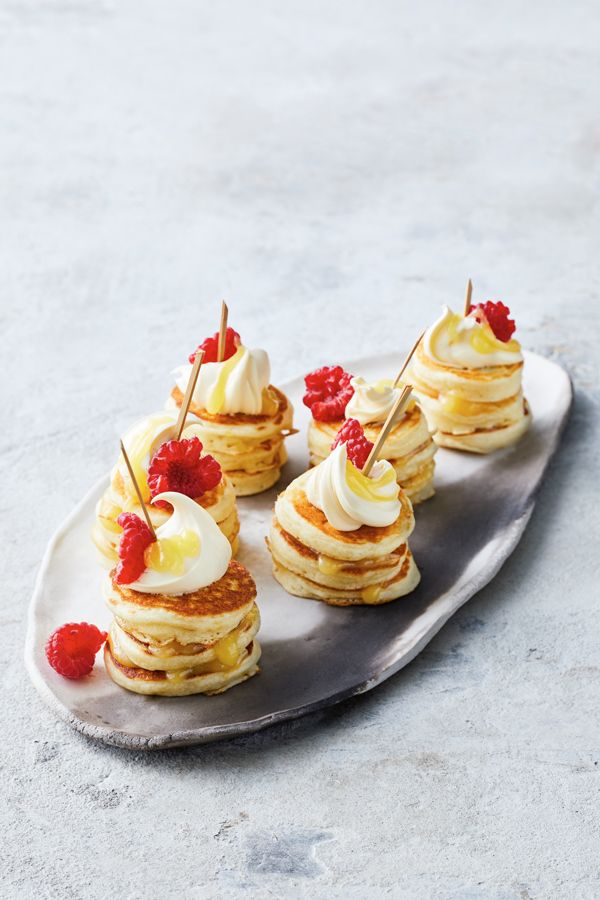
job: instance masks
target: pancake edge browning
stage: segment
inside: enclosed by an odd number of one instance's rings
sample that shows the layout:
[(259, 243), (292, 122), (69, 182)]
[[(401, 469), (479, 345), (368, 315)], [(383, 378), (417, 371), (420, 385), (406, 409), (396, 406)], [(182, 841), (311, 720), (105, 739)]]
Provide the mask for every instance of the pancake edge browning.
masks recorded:
[(380, 605), (391, 602), (412, 592), (417, 586), (420, 580), (420, 574), (409, 549), (408, 550), (399, 574), (387, 582), (383, 583), (381, 593), (377, 599), (366, 601), (360, 591), (332, 589), (316, 583), (285, 568), (273, 559), (273, 575), (285, 590), (292, 595), (308, 599), (319, 600), (333, 606)]
[(113, 681), (131, 692), (146, 695), (171, 696), (186, 696), (200, 693), (208, 695), (220, 694), (250, 678), (260, 671), (258, 664), (262, 648), (257, 640), (252, 640), (247, 647), (245, 656), (236, 667), (226, 670), (202, 673), (194, 675), (192, 671), (184, 675), (173, 676), (163, 671), (151, 671), (132, 666), (127, 666), (115, 659), (112, 653), (109, 639), (104, 646), (104, 659), (106, 670)]
[(311, 475), (310, 470), (295, 480), (285, 491), (278, 496), (275, 505), (275, 516), (282, 528), (305, 545), (324, 555), (341, 560), (357, 560), (391, 553), (406, 540), (414, 528), (414, 516), (410, 500), (400, 492), (401, 512), (396, 521), (389, 526), (379, 527), (364, 525), (353, 531), (339, 531), (331, 526), (323, 512), (309, 502), (303, 488), (305, 481)]
[(182, 644), (207, 643), (218, 640), (233, 630), (250, 611), (256, 599), (256, 585), (248, 570), (235, 560), (231, 560), (224, 576), (216, 582), (196, 591), (176, 596), (159, 593), (143, 593), (116, 583), (110, 573), (107, 601), (110, 610), (119, 621), (125, 623), (128, 631), (143, 634), (153, 641), (176, 639)]

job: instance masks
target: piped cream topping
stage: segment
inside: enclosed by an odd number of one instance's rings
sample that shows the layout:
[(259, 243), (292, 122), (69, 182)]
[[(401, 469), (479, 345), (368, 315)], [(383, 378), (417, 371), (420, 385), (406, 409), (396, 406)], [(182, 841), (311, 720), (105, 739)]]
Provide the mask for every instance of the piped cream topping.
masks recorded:
[(487, 323), (479, 323), (472, 315), (464, 317), (451, 311), (448, 306), (444, 306), (442, 315), (427, 331), (423, 339), (423, 348), (427, 356), (435, 362), (458, 368), (482, 368), (500, 365), (509, 365), (519, 362), (523, 359), (519, 342), (513, 339), (507, 342), (500, 341)]
[[(267, 353), (260, 349), (251, 350), (241, 345), (233, 356), (224, 361), (203, 364), (200, 370), (193, 397), (194, 404), (212, 414), (229, 414), (242, 413), (252, 415), (260, 415), (263, 405), (263, 391), (268, 387), (270, 379), (270, 365)], [(173, 372), (178, 388), (184, 393), (190, 376), (192, 366), (188, 364), (177, 368)]]
[(384, 527), (395, 522), (401, 511), (398, 486), (394, 470), (390, 463), (384, 460), (377, 461), (367, 477), (347, 458), (346, 444), (339, 444), (326, 459), (311, 471), (305, 485), (305, 491), (309, 502), (323, 512), (330, 525), (340, 531), (353, 531), (364, 525)]
[[(122, 439), (143, 497), (146, 503), (150, 500), (150, 491), (148, 486), (147, 477), (148, 468), (153, 455), (165, 441), (175, 439), (178, 410), (155, 413), (137, 422), (123, 435)], [(122, 477), (128, 496), (137, 501), (137, 495), (129, 474), (124, 460), (120, 454), (116, 467)], [(200, 422), (196, 417), (188, 413), (186, 420), (186, 426), (182, 433), (182, 438), (188, 438), (194, 436), (195, 432), (194, 424)]]
[(138, 580), (127, 585), (131, 589), (144, 593), (163, 593), (175, 596), (192, 592), (218, 581), (227, 571), (231, 557), (231, 545), (209, 513), (189, 497), (177, 492), (163, 492), (154, 499), (167, 501), (174, 509), (167, 521), (156, 530), (157, 541), (147, 547), (145, 557), (147, 567)]
[(366, 382), (362, 377), (353, 377), (350, 382), (355, 392), (346, 406), (345, 413), (346, 418), (354, 418), (362, 425), (380, 423), (384, 423), (403, 387), (394, 388), (391, 380), (382, 380), (372, 383)]

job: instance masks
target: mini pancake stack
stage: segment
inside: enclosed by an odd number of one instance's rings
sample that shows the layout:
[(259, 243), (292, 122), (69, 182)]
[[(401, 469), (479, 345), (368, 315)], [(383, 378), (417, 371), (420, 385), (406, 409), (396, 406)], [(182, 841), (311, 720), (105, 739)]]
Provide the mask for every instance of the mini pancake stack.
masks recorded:
[(155, 543), (146, 528), (141, 574), (131, 579), (131, 555), (137, 552), (134, 542), (146, 526), (136, 517), (124, 524), (124, 537), (120, 546), (121, 564), (110, 573), (107, 601), (113, 616), (105, 649), (105, 664), (109, 675), (117, 684), (135, 693), (170, 696), (220, 693), (256, 674), (261, 651), (256, 635), (260, 626), (255, 583), (246, 568), (231, 558), (231, 548), (211, 517), (187, 497), (170, 492), (159, 496), (173, 507), (172, 517), (157, 530)]
[(331, 605), (383, 604), (409, 593), (419, 582), (420, 576), (407, 542), (415, 525), (411, 502), (397, 483), (394, 470), (388, 461), (377, 461), (367, 476), (361, 470), (372, 444), (366, 440), (358, 422), (347, 420), (328, 458), (292, 482), (277, 499), (267, 543), (272, 556), (274, 577), (288, 592), (297, 596), (322, 600)]
[(446, 307), (440, 319), (426, 332), (413, 357), (408, 375), (426, 415), (436, 443), (441, 446), (483, 454), (514, 444), (530, 426), (531, 417), (522, 389), (523, 360), (519, 343), (510, 337), (515, 324), (507, 318), (509, 310), (502, 304), (487, 303), (473, 308), (467, 316), (456, 315)]
[[(268, 489), (279, 480), (281, 469), (287, 458), (283, 439), (292, 432), (293, 408), (286, 396), (269, 382), (270, 367), (267, 355), (263, 350), (250, 350), (242, 345), (238, 333), (227, 327), (222, 356), (218, 361), (219, 334), (206, 339), (198, 349), (204, 349), (204, 361), (192, 399), (190, 410), (198, 419), (198, 434), (207, 451), (215, 457), (230, 480), (237, 495), (252, 495)], [(176, 382), (167, 405), (176, 408), (181, 405), (189, 373), (189, 366), (182, 366), (175, 370)]]
[[(434, 494), (435, 445), (430, 434), (426, 419), (418, 403), (412, 398), (404, 413), (389, 432), (380, 452), (381, 458), (389, 461), (395, 471), (397, 480), (413, 505), (423, 501)], [(401, 383), (395, 388), (390, 380), (369, 384), (361, 378), (356, 378), (343, 373), (349, 379), (349, 388), (353, 391), (344, 409), (344, 417), (356, 419), (363, 427), (366, 438), (372, 442), (376, 442), (389, 411), (403, 388)], [(308, 440), (310, 465), (317, 465), (329, 455), (332, 443), (343, 424), (344, 418), (329, 419), (328, 403), (312, 403), (313, 412), (308, 431)], [(310, 406), (314, 393), (309, 386), (323, 369), (306, 376), (307, 392), (304, 399), (305, 404)], [(337, 367), (325, 367), (330, 371)]]
[[(132, 512), (142, 516), (141, 505), (122, 457), (120, 457), (111, 474), (110, 484), (98, 503), (96, 509), (96, 519), (92, 532), (92, 537), (104, 565), (111, 568), (118, 561), (117, 548), (122, 530), (116, 521), (122, 512)], [(166, 453), (176, 430), (176, 414), (172, 411), (164, 411), (152, 415), (134, 425), (124, 436), (123, 441), (131, 461), (144, 502), (150, 504), (151, 492), (148, 482), (148, 471), (154, 459), (158, 465), (156, 455), (164, 447)], [(193, 499), (209, 512), (231, 544), (233, 555), (237, 553), (239, 545), (239, 521), (234, 490), (231, 481), (222, 472), (219, 479), (213, 463), (208, 489), (199, 491)], [(180, 458), (173, 460), (172, 465), (179, 468), (179, 475), (184, 465), (189, 466), (190, 442), (198, 439), (198, 421), (188, 414), (181, 441), (171, 443), (179, 445), (175, 450), (181, 449)], [(154, 505), (147, 506), (154, 529), (165, 523), (170, 513), (167, 508)], [(211, 457), (204, 455), (198, 461), (197, 454), (193, 464), (202, 468)], [(203, 484), (196, 479), (187, 481), (190, 486)], [(168, 460), (162, 467), (168, 469)]]

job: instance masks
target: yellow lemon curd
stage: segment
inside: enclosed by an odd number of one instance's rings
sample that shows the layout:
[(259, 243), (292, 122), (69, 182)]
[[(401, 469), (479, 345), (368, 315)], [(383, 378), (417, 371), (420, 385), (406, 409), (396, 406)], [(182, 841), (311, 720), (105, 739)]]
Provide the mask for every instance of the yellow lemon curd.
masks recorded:
[(321, 573), (328, 575), (334, 575), (340, 572), (343, 567), (343, 563), (332, 559), (328, 557), (319, 555), (318, 560), (318, 568)]
[(217, 642), (214, 648), (215, 656), (220, 663), (227, 667), (232, 667), (237, 664), (240, 654), (238, 647), (238, 638), (237, 631), (234, 631)]
[(215, 384), (207, 401), (207, 412), (211, 414), (218, 414), (224, 405), (227, 382), (232, 372), (241, 360), (246, 352), (244, 346), (239, 346), (235, 354), (223, 363)]
[[(478, 353), (488, 355), (498, 351), (511, 352), (517, 352), (521, 349), (519, 342), (513, 339), (507, 342), (502, 342), (496, 337), (488, 323), (478, 323), (478, 327), (471, 329), (468, 335), (468, 340), (472, 348)], [(449, 341), (452, 345), (460, 339), (459, 326), (464, 321), (464, 317), (457, 313), (453, 313), (447, 318), (440, 322), (433, 337), (436, 337), (443, 328), (447, 328)]]
[(379, 600), (382, 590), (382, 585), (370, 585), (362, 589), (361, 593), (361, 597), (363, 601), (367, 604), (375, 603)]
[(165, 538), (156, 540), (147, 547), (144, 554), (144, 560), (146, 567), (156, 571), (165, 572), (175, 575), (182, 575), (185, 571), (185, 558), (197, 555), (200, 549), (200, 541), (198, 536), (194, 531), (186, 530), (180, 534)]
[(380, 477), (375, 479), (363, 474), (360, 470), (356, 468), (352, 462), (348, 460), (346, 463), (346, 481), (351, 491), (362, 499), (371, 502), (385, 502), (393, 499), (390, 494), (381, 491), (390, 484), (396, 482), (395, 472), (391, 467), (384, 472)]

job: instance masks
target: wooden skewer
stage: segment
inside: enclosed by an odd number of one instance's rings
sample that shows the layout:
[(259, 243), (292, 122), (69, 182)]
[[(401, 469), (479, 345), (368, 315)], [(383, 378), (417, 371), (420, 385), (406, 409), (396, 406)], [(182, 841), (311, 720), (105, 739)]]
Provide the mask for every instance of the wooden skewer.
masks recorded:
[(469, 278), (467, 285), (465, 298), (464, 311), (463, 315), (466, 317), (468, 315), (471, 304), (471, 302), (473, 287), (471, 279)]
[(186, 389), (180, 409), (175, 431), (176, 435), (175, 439), (180, 440), (197, 381), (200, 369), (204, 356), (204, 350), (198, 350), (196, 354), (195, 358)]
[(393, 386), (395, 388), (397, 387), (418, 345), (422, 339), (425, 333), (425, 329), (419, 336), (412, 347), (404, 361), (400, 370), (394, 381)]
[(372, 467), (376, 461), (383, 445), (389, 433), (399, 416), (404, 410), (409, 400), (412, 389), (411, 385), (407, 385), (403, 389), (392, 408), (362, 469), (362, 474), (368, 475)]
[(217, 358), (219, 363), (223, 360), (225, 353), (227, 324), (228, 320), (228, 307), (224, 301), (222, 301), (220, 326), (219, 330), (218, 349)]
[(120, 444), (121, 452), (125, 461), (127, 468), (145, 517), (148, 526), (155, 541), (157, 538), (156, 533), (152, 523), (145, 503), (135, 476), (129, 459), (122, 440), (121, 439)]

